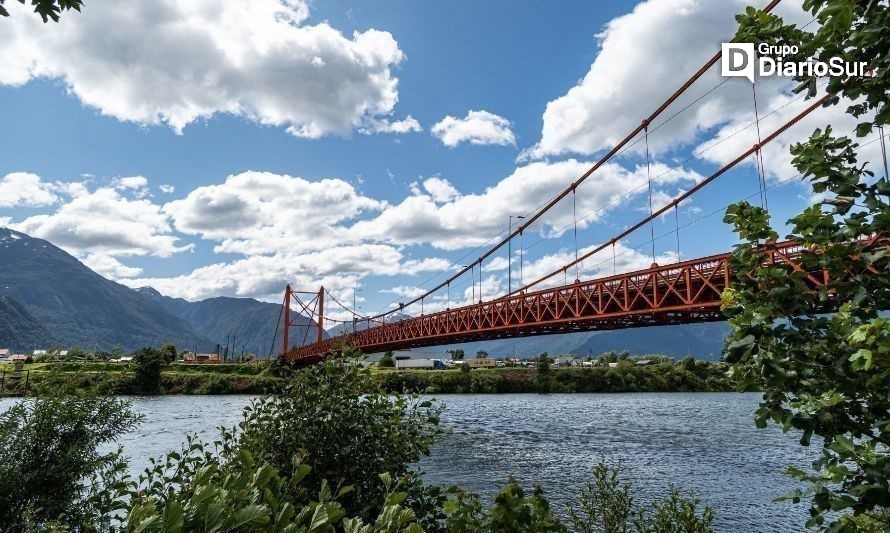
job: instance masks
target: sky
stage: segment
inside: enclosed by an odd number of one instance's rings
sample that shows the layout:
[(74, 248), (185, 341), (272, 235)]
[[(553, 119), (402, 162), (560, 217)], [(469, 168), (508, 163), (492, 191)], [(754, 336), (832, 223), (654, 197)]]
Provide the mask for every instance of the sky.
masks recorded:
[[(51, 241), (106, 277), (131, 287), (152, 286), (166, 295), (194, 300), (217, 296), (239, 296), (279, 302), (286, 283), (310, 292), (323, 285), (346, 304), (356, 300), (361, 315), (383, 311), (424, 291), (471, 262), (519, 216), (527, 216), (576, 179), (730, 39), (746, 2), (721, 0), (420, 2), (405, 0), (326, 1), (288, 0), (158, 0), (151, 2), (86, 1), (82, 13), (65, 13), (60, 23), (45, 24), (16, 1), (8, 5), (12, 16), (0, 24), (0, 225)], [(757, 81), (758, 116), (751, 83), (742, 78), (721, 78), (718, 63), (651, 126), (651, 133), (594, 173), (571, 195), (513, 242), (510, 262), (505, 248), (467, 276), (425, 301), (424, 312), (494, 296), (556, 269), (647, 215), (650, 201), (657, 209), (757, 142), (756, 116), (764, 135), (808, 105), (783, 78)], [(736, 239), (722, 220), (722, 208), (742, 199), (760, 203), (759, 178), (751, 158), (664, 217), (616, 244), (614, 267), (611, 250), (597, 255), (565, 275), (583, 279), (647, 266), (728, 251)], [(838, 106), (816, 112), (763, 150), (768, 205), (777, 227), (815, 198), (790, 164), (788, 147), (826, 123), (847, 134), (855, 125)], [(801, 26), (812, 22), (795, 0), (785, 0), (777, 12)], [(876, 142), (862, 150), (865, 159), (877, 161)]]

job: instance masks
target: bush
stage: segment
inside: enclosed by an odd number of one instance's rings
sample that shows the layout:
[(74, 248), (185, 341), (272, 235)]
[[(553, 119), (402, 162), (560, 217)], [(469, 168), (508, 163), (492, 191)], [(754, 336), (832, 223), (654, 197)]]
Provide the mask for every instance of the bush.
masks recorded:
[[(350, 355), (331, 359), (295, 373), (292, 384), (282, 395), (261, 398), (246, 409), (240, 428), (243, 432), (241, 444), (258, 460), (270, 463), (286, 477), (293, 477), (304, 464), (312, 469), (303, 482), (310, 494), (318, 493), (324, 483), (338, 490), (349, 485), (353, 489), (340, 500), (350, 514), (370, 518), (370, 510), (380, 508), (386, 493), (380, 474), (389, 474), (396, 480), (408, 474), (411, 465), (427, 454), (437, 435), (440, 409), (413, 396), (389, 397), (376, 387), (369, 370), (362, 367), (357, 357)], [(299, 450), (308, 450), (304, 460), (296, 463), (294, 454)]]
[(118, 452), (98, 453), (98, 447), (114, 442), (121, 434), (134, 428), (139, 418), (130, 411), (128, 402), (106, 397), (43, 397), (20, 402), (0, 415), (0, 447), (5, 453), (0, 468), (0, 531), (18, 531), (29, 526), (52, 523), (73, 527), (95, 522), (115, 509), (121, 502), (108, 496), (107, 488), (116, 485), (125, 466)]
[(139, 392), (147, 394), (156, 394), (161, 392), (161, 371), (168, 363), (167, 359), (168, 354), (163, 351), (151, 348), (143, 348), (134, 353), (134, 359), (135, 366), (134, 385), (135, 389)]
[(392, 351), (389, 351), (384, 353), (384, 354), (379, 361), (377, 366), (381, 368), (394, 368), (395, 364)]

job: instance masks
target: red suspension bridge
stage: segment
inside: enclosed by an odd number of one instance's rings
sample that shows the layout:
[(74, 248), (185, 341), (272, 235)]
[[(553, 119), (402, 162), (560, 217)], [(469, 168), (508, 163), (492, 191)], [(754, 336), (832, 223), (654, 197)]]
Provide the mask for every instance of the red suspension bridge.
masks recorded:
[[(727, 253), (665, 265), (655, 265), (653, 221), (673, 210), (676, 214), (678, 205), (748, 158), (753, 158), (758, 175), (761, 203), (766, 207), (766, 178), (761, 149), (827, 102), (827, 95), (817, 99), (797, 114), (762, 137), (755, 83), (752, 102), (758, 142), (659, 209), (653, 209), (649, 134), (702, 98), (651, 129), (651, 124), (722, 58), (719, 51), (657, 108), (581, 176), (537, 210), (527, 216), (500, 241), (432, 289), (388, 311), (374, 315), (361, 315), (345, 306), (324, 289), (309, 293), (286, 288), (279, 325), (283, 325), (280, 357), (298, 364), (311, 364), (349, 344), (366, 353), (514, 337), (725, 320), (720, 310), (722, 296), (735, 276)], [(575, 199), (578, 187), (612, 158), (638, 143), (644, 141), (649, 195), (649, 214), (630, 227), (581, 255), (578, 250)], [(571, 196), (576, 241), (574, 259), (546, 275), (487, 302), (481, 299), (483, 262), (518, 237), (546, 213)], [(651, 268), (588, 280), (567, 280), (574, 266), (575, 278), (579, 277), (579, 264), (611, 247), (614, 266), (616, 244), (648, 224), (652, 233), (653, 261)], [(769, 244), (763, 250), (768, 263), (804, 273), (806, 283), (815, 290), (831, 282), (826, 272), (805, 267), (802, 257), (808, 250), (793, 242)], [(454, 283), (463, 276), (472, 278), (479, 269), (479, 298), (468, 305), (425, 314), (423, 304), (444, 288), (449, 294)], [(324, 329), (326, 300), (352, 316), (352, 320), (334, 320), (345, 325), (342, 335), (329, 339)], [(295, 323), (294, 311), (312, 320), (310, 325)], [(420, 305), (419, 316), (406, 316), (406, 309)], [(830, 311), (836, 303), (828, 299), (818, 311)], [(762, 10), (771, 11), (781, 0), (773, 0)], [(679, 220), (675, 219), (679, 249)], [(292, 333), (293, 328), (301, 328), (299, 336)], [(561, 275), (562, 283), (551, 286)], [(878, 239), (862, 245), (874, 246)]]

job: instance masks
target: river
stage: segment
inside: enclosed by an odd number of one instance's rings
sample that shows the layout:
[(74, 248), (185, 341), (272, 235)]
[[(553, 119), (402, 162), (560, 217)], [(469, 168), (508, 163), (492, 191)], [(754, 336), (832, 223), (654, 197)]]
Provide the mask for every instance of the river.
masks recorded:
[[(694, 493), (715, 510), (717, 531), (800, 531), (807, 515), (804, 504), (776, 503), (772, 499), (797, 486), (780, 472), (788, 465), (808, 466), (819, 449), (800, 447), (794, 435), (784, 435), (776, 426), (760, 431), (752, 425), (759, 394), (714, 393), (655, 393), (651, 394), (445, 395), (437, 397), (447, 405), (441, 420), (452, 429), (420, 465), (428, 482), (461, 486), (483, 496), (488, 502), (511, 474), (529, 489), (539, 483), (558, 510), (564, 510), (588, 479), (590, 471), (601, 457), (612, 465), (621, 465), (623, 477), (633, 482), (637, 499), (646, 501), (674, 486)], [(234, 426), (250, 396), (164, 396), (133, 398), (134, 409), (146, 417), (141, 427), (121, 440), (135, 475), (147, 465), (149, 459), (177, 446), (189, 432), (212, 440), (219, 425)], [(14, 400), (0, 400), (1, 412)]]

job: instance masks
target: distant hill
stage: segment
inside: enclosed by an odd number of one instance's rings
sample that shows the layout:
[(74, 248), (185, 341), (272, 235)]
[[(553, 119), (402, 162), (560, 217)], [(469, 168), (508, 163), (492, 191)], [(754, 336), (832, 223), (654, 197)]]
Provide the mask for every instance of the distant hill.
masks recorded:
[[(271, 344), (279, 317), (281, 305), (259, 301), (251, 298), (216, 297), (195, 302), (164, 296), (151, 287), (142, 287), (135, 291), (145, 298), (158, 303), (169, 313), (185, 321), (196, 330), (209, 337), (216, 343), (222, 345), (234, 343), (234, 348), (230, 348), (230, 353), (240, 355), (242, 348), (245, 352), (267, 357), (270, 352)], [(308, 325), (311, 331), (305, 338), (311, 343), (316, 337), (316, 323), (299, 314), (294, 324)], [(291, 333), (292, 345), (301, 345), (305, 327), (294, 327)], [(280, 346), (274, 346), (273, 355), (279, 354)], [(279, 329), (276, 343), (280, 343), (282, 334)]]
[(168, 342), (183, 346), (197, 345), (203, 350), (210, 350), (215, 344), (211, 339), (194, 329), (191, 325), (166, 311), (159, 303), (148, 300), (129, 288), (104, 278), (91, 270), (75, 258), (47, 241), (0, 227), (0, 295), (13, 298), (22, 304), (35, 319), (52, 333), (55, 342), (65, 347), (76, 346), (86, 349), (112, 349), (119, 342), (129, 351), (145, 346), (158, 346)]
[(13, 298), (6, 296), (0, 296), (0, 348), (10, 348), (15, 352), (29, 353), (33, 350), (42, 347), (51, 346), (57, 342), (50, 331), (35, 317), (29, 312), (25, 306)]

